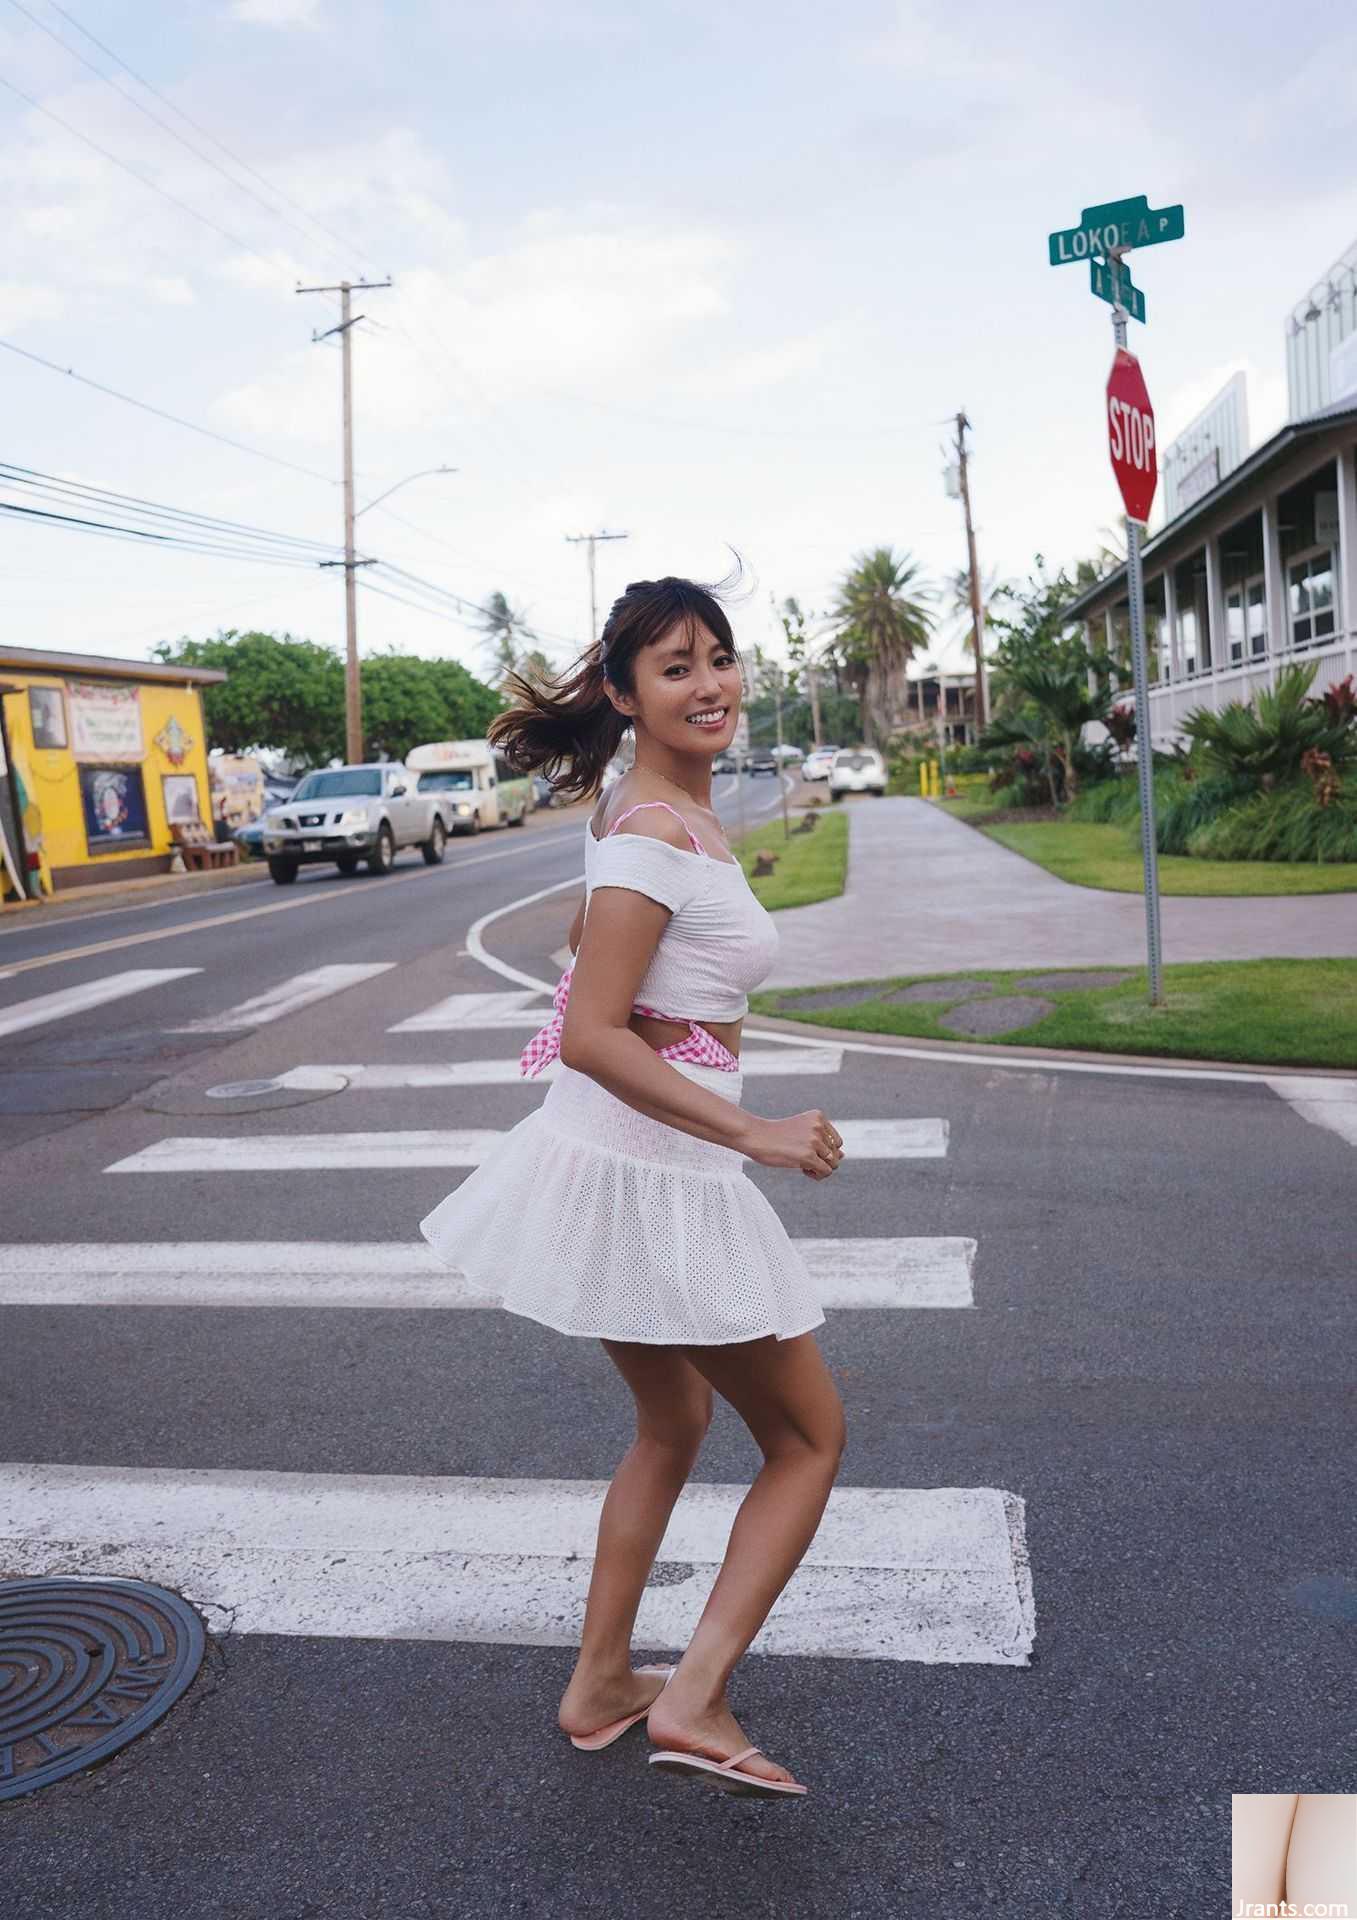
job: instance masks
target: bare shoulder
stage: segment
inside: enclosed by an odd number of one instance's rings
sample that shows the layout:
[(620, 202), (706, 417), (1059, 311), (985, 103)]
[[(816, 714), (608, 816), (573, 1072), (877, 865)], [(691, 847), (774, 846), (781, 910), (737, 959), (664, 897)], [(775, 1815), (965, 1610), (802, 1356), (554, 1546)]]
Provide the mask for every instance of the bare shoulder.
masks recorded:
[(595, 814), (592, 824), (596, 839), (601, 839), (612, 831), (614, 823), (620, 820), (615, 837), (631, 834), (662, 842), (697, 857), (693, 850), (679, 809), (672, 810), (674, 803), (637, 785), (629, 791), (617, 791), (625, 786), (625, 776), (609, 793), (602, 815)]

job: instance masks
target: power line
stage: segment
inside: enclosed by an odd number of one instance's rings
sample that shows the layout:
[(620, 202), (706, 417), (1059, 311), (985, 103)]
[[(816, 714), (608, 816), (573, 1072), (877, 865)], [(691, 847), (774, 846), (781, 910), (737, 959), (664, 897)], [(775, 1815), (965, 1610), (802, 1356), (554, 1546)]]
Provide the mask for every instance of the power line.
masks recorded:
[(176, 527), (213, 534), (224, 533), (300, 550), (301, 557), (330, 556), (336, 549), (329, 543), (176, 507), (30, 469), (0, 461), (0, 476), (10, 485), (24, 486), (58, 496), (70, 495), (98, 506), (110, 501), (131, 517), (167, 522)]
[(27, 524), (43, 524), (88, 532), (98, 537), (121, 538), (153, 543), (161, 550), (172, 550), (209, 556), (248, 560), (256, 563), (297, 568), (308, 566), (307, 562), (260, 550), (187, 539), (150, 528), (129, 527), (56, 512), (49, 508), (25, 507), (12, 502), (0, 501), (0, 513), (23, 518)]
[(251, 456), (300, 474), (323, 481), (328, 485), (340, 485), (338, 479), (243, 443), (112, 388), (4, 339), (0, 339), (0, 347), (55, 372), (62, 374), (98, 392)]

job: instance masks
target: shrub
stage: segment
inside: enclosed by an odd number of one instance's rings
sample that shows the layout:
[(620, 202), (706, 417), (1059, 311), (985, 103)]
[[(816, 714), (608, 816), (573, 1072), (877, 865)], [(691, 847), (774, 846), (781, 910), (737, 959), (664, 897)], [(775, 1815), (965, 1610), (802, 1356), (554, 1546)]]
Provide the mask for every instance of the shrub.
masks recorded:
[(1185, 851), (1199, 857), (1219, 859), (1336, 862), (1357, 860), (1357, 799), (1340, 793), (1327, 805), (1320, 805), (1308, 780), (1263, 793), (1253, 792), (1202, 824), (1190, 837)]

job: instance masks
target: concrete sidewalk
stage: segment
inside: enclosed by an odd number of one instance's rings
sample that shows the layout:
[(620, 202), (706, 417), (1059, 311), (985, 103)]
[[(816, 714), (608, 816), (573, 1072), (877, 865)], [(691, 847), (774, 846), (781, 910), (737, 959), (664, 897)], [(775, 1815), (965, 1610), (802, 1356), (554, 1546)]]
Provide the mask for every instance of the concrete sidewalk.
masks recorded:
[[(764, 989), (970, 968), (1147, 964), (1144, 897), (1086, 888), (1066, 882), (920, 798), (861, 796), (843, 802), (849, 817), (849, 853), (845, 892), (835, 899), (776, 913), (781, 951)], [(1161, 897), (1164, 962), (1222, 959), (1357, 955), (1357, 893), (1256, 898)]]

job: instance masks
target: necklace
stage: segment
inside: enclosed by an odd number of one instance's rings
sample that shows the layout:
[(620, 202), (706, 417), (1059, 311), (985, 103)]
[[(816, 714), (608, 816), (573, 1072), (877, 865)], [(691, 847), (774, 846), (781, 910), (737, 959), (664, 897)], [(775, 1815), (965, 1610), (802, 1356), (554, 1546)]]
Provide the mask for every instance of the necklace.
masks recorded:
[(706, 813), (716, 825), (718, 830), (718, 838), (728, 853), (731, 851), (720, 822), (719, 818), (711, 808), (702, 807), (694, 801), (688, 791), (668, 778), (642, 765), (640, 771), (669, 785), (674, 790), (682, 793), (689, 803)]

